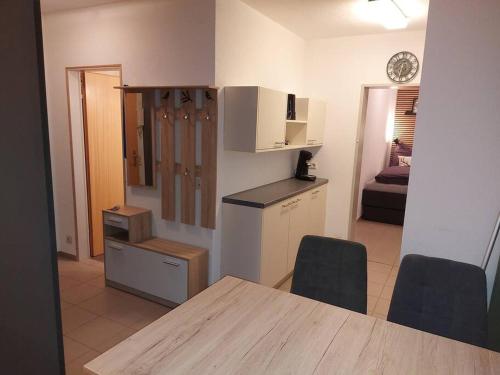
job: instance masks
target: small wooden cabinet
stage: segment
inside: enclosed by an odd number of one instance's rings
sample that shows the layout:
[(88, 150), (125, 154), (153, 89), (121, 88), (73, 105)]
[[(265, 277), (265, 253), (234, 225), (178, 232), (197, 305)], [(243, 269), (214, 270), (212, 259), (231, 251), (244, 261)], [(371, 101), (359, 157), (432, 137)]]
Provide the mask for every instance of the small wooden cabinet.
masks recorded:
[(222, 274), (235, 276), (269, 286), (276, 286), (286, 279), (293, 271), (299, 246), (303, 236), (310, 234), (315, 235), (324, 235), (325, 218), (326, 188), (325, 184), (311, 189), (264, 208), (249, 207), (244, 205), (223, 203), (222, 265)]
[(152, 237), (151, 228), (151, 220), (152, 218), (151, 211), (143, 208), (128, 206), (124, 206), (116, 210), (107, 209), (103, 211), (104, 237), (112, 235), (130, 242), (140, 242)]
[(103, 211), (105, 240), (105, 277), (106, 285), (123, 290), (171, 307), (182, 303), (197, 294), (208, 286), (208, 250), (181, 243), (153, 237), (151, 235), (151, 211), (133, 207), (123, 207), (116, 211), (107, 210)]

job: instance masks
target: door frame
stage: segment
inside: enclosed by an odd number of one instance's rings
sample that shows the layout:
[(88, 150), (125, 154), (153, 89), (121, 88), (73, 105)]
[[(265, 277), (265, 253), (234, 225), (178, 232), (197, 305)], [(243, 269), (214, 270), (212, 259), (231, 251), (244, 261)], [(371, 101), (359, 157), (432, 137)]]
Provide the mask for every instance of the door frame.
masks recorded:
[[(74, 233), (73, 241), (76, 254), (74, 257), (77, 260), (87, 258), (92, 256), (92, 225), (90, 211), (91, 207), (90, 205), (88, 159), (87, 123), (86, 122), (84, 95), (80, 81), (78, 94), (70, 88), (70, 74), (78, 74), (79, 77), (87, 71), (118, 71), (120, 83), (122, 85), (122, 64), (110, 64), (108, 65), (80, 66), (65, 67), (65, 73), (69, 135), (71, 167), (71, 181), (73, 201)], [(79, 124), (73, 124), (72, 119), (73, 115), (78, 115), (78, 119), (81, 124), (83, 138), (79, 141), (83, 143), (83, 149), (75, 150), (74, 145), (76, 140), (73, 133), (74, 126), (79, 126)], [(81, 112), (77, 114), (71, 112), (71, 106), (72, 96), (77, 94), (80, 98), (80, 102)], [(77, 177), (75, 162), (76, 157), (83, 161), (78, 168), (80, 172)], [(124, 198), (126, 201), (125, 164), (123, 170), (124, 177), (123, 181), (125, 194)], [(78, 184), (83, 187), (82, 192), (77, 192), (77, 183), (76, 179), (79, 179)], [(79, 213), (87, 216), (87, 220), (78, 220)], [(123, 108), (123, 95), (121, 98), (121, 108)]]
[(417, 82), (409, 84), (364, 84), (361, 87), (360, 102), (358, 118), (358, 123), (356, 132), (355, 155), (353, 169), (352, 189), (351, 191), (349, 217), (348, 234), (348, 240), (354, 240), (354, 230), (357, 219), (357, 207), (359, 196), (359, 189), (364, 139), (366, 122), (366, 118), (368, 102), (368, 94), (370, 89), (389, 89), (394, 88), (398, 90), (411, 89), (411, 88), (420, 87), (420, 82)]

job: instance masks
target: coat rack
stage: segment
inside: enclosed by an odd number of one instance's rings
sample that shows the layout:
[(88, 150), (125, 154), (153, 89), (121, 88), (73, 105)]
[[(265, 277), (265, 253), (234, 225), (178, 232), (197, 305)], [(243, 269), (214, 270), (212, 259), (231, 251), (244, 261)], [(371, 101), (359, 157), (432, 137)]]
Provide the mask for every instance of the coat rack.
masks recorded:
[[(176, 203), (180, 203), (180, 222), (185, 224), (196, 225), (197, 210), (196, 203), (196, 190), (200, 190), (199, 206), (200, 218), (199, 224), (203, 227), (215, 229), (217, 161), (217, 88), (205, 86), (179, 87), (141, 87), (121, 86), (125, 93), (147, 92), (155, 98), (153, 102), (154, 122), (159, 124), (161, 159), (158, 164), (161, 177), (161, 196), (162, 218), (171, 221), (176, 221)], [(176, 175), (180, 181), (180, 193), (176, 192)], [(177, 194), (180, 199), (176, 199)]]

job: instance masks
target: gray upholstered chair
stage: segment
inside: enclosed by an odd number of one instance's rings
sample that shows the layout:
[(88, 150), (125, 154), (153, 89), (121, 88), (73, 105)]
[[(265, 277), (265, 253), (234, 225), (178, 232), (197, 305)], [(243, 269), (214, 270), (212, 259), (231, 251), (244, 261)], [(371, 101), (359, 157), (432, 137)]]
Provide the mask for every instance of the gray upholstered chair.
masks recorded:
[(298, 252), (292, 282), (291, 293), (334, 305), (354, 311), (366, 314), (367, 308), (367, 258), (366, 249), (361, 243), (310, 235), (303, 237)]
[(484, 271), (477, 266), (445, 259), (429, 257), (418, 255), (408, 255), (403, 258), (399, 271), (388, 314), (387, 320), (396, 323), (478, 346), (485, 346), (487, 341), (487, 303), (486, 280)]

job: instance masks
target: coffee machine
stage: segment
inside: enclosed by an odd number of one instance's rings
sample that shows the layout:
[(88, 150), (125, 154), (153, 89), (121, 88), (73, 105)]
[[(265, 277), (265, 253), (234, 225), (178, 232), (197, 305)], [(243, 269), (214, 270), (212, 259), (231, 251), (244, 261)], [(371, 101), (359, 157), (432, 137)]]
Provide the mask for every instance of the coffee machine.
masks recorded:
[(310, 161), (312, 158), (312, 153), (308, 151), (304, 150), (300, 150), (299, 157), (295, 174), (295, 178), (299, 179), (300, 180), (310, 181), (314, 181), (316, 180), (316, 176), (308, 174), (309, 167)]

